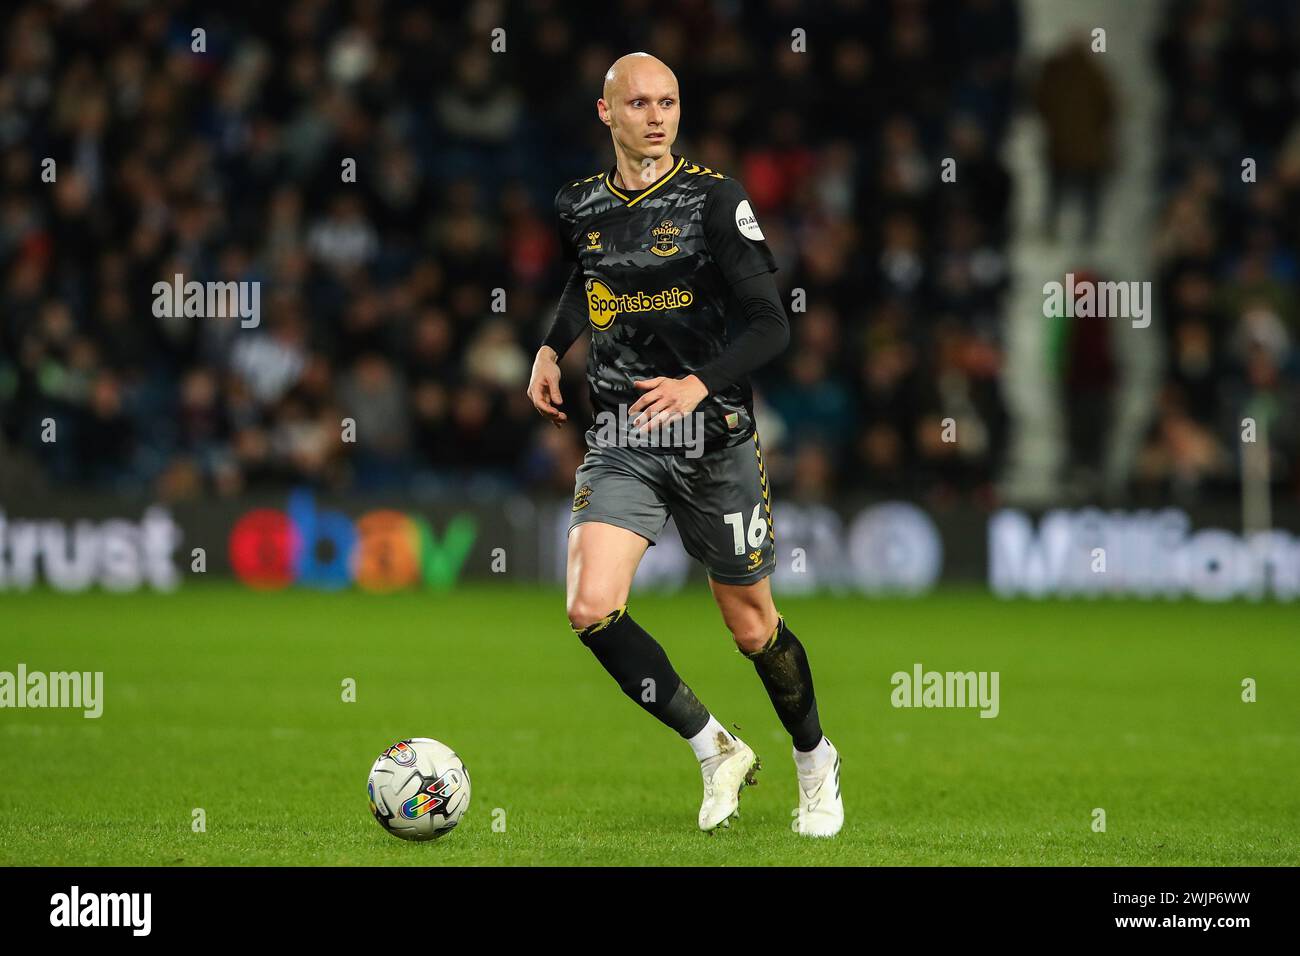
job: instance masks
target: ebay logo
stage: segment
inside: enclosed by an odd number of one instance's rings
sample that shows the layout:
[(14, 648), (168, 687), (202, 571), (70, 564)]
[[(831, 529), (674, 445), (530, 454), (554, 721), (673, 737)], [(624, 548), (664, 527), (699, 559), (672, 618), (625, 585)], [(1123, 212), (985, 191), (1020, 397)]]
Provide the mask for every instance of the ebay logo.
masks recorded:
[(456, 515), (439, 542), (425, 518), (393, 510), (373, 510), (353, 519), (338, 511), (318, 510), (310, 491), (291, 492), (286, 510), (259, 509), (246, 513), (236, 523), (229, 536), (229, 559), (238, 578), (251, 587), (264, 590), (284, 589), (295, 583), (323, 590), (339, 590), (354, 583), (366, 591), (387, 592), (410, 587), (422, 581), (429, 587), (446, 588), (454, 584), (477, 537), (477, 524), (471, 515)]

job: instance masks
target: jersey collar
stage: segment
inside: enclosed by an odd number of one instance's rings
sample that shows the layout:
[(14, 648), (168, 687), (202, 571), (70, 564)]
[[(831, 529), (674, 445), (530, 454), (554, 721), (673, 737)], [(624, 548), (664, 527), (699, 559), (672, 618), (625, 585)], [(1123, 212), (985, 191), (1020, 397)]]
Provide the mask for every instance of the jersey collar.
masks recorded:
[(616, 166), (606, 173), (605, 184), (609, 191), (629, 207), (637, 203), (663, 186), (670, 180), (682, 169), (686, 162), (685, 157), (679, 157), (677, 161), (671, 170), (650, 186), (638, 193), (635, 197), (629, 198), (629, 194), (614, 185), (613, 178)]

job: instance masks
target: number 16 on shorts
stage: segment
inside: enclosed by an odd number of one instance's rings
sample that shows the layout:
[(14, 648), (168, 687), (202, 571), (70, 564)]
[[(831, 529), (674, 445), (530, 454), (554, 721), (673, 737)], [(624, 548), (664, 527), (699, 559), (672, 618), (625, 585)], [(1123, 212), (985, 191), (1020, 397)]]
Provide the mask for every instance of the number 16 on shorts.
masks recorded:
[(748, 531), (745, 530), (743, 512), (732, 512), (723, 516), (724, 522), (731, 527), (733, 534), (735, 555), (742, 555), (747, 551), (746, 540), (749, 548), (756, 549), (761, 547), (768, 530), (765, 518), (760, 515), (761, 502), (754, 505), (749, 521)]

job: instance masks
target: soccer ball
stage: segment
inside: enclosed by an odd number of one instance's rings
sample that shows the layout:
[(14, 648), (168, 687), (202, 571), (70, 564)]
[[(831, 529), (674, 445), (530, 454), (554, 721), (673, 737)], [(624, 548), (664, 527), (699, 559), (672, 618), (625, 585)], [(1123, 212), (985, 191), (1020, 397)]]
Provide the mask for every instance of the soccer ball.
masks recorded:
[(370, 809), (381, 826), (396, 837), (414, 841), (428, 841), (444, 836), (457, 826), (470, 802), (471, 789), (468, 771), (456, 753), (442, 743), (429, 738), (412, 738), (399, 741), (385, 750), (371, 768), (368, 783)]

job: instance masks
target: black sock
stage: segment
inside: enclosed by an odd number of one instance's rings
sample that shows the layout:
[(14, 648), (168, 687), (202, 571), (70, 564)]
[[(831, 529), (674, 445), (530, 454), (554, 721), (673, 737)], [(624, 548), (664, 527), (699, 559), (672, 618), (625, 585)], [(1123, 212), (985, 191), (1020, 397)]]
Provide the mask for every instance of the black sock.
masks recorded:
[(792, 738), (795, 749), (804, 752), (812, 751), (821, 741), (823, 736), (819, 720), (810, 668), (804, 648), (781, 617), (773, 636), (761, 650), (745, 656), (752, 660), (759, 676), (783, 725)]
[(709, 712), (676, 673), (662, 647), (628, 615), (625, 605), (598, 622), (575, 632), (629, 698), (684, 738), (691, 738), (708, 724)]

